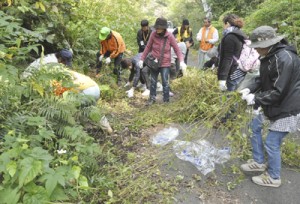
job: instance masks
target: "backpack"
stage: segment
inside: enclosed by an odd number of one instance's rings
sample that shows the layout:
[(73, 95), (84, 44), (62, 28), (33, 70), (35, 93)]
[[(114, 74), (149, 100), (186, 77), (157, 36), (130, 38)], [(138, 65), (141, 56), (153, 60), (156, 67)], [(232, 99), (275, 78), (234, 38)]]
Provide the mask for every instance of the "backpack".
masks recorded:
[(259, 55), (255, 49), (248, 46), (251, 42), (252, 41), (246, 40), (245, 41), (243, 44), (242, 50), (239, 59), (234, 56), (233, 58), (237, 61), (238, 64), (240, 69), (245, 72), (251, 72), (259, 68), (260, 64)]

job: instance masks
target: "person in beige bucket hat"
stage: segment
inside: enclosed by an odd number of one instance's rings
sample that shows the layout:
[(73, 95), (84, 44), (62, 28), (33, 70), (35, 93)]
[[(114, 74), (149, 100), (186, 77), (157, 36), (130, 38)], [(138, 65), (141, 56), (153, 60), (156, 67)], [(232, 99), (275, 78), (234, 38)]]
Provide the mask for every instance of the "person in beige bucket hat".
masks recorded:
[[(253, 110), (254, 116), (251, 122), (250, 126), (252, 130), (252, 134), (250, 138), (252, 146), (252, 158), (246, 163), (241, 165), (242, 170), (248, 172), (265, 172), (261, 175), (252, 177), (252, 181), (258, 185), (272, 187), (279, 187), (281, 184), (280, 172), (281, 174), (281, 157), (280, 148), (283, 140), (288, 133), (296, 132), (300, 125), (300, 108), (299, 104), (300, 96), (300, 60), (294, 47), (288, 45), (283, 35), (278, 35), (273, 27), (267, 26), (261, 26), (252, 31), (250, 37), (251, 43), (250, 47), (256, 49), (260, 56), (261, 65), (260, 66), (260, 74), (255, 80), (254, 84), (249, 85), (248, 87), (240, 91), (242, 94), (242, 99), (246, 101), (248, 106), (253, 106)], [(264, 117), (270, 121), (266, 138), (264, 142), (262, 135)], [(265, 163), (266, 159), (264, 153), (267, 152), (267, 163)], [(263, 113), (259, 111), (260, 107), (263, 111)]]

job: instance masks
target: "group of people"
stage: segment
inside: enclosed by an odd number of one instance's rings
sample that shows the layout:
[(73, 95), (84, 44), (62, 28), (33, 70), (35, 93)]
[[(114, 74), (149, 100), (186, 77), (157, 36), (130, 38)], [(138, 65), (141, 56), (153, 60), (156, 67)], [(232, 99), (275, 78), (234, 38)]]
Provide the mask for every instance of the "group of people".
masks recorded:
[[(248, 172), (265, 172), (258, 176), (253, 176), (252, 181), (258, 185), (272, 187), (279, 187), (281, 184), (280, 172), (281, 174), (281, 157), (280, 148), (284, 137), (289, 133), (299, 130), (300, 124), (300, 107), (298, 102), (300, 98), (300, 60), (294, 47), (290, 46), (283, 36), (279, 36), (274, 28), (267, 26), (261, 26), (252, 31), (250, 38), (251, 43), (249, 47), (254, 49), (258, 52), (260, 61), (259, 74), (252, 83), (240, 91), (242, 99), (246, 101), (247, 105), (251, 107), (253, 114), (250, 126), (252, 131), (251, 140), (253, 158), (240, 166), (242, 170)], [(248, 38), (241, 30), (244, 24), (241, 18), (233, 14), (228, 14), (223, 19), (223, 36), (217, 48), (218, 52), (218, 58), (217, 77), (221, 91), (235, 91), (244, 79), (247, 73), (241, 69), (237, 59), (240, 57), (243, 46)], [(201, 39), (199, 55), (200, 61), (204, 58), (200, 56), (207, 53), (210, 48), (206, 50), (204, 41), (212, 45), (217, 41), (202, 39), (204, 35), (209, 39), (213, 39), (214, 28), (205, 25), (207, 32), (201, 31), (197, 36), (197, 40)], [(268, 119), (270, 122), (265, 142), (263, 142), (263, 122)], [(204, 24), (209, 22), (206, 18)], [(267, 155), (267, 163), (266, 161), (265, 152)]]
[[(252, 83), (240, 91), (242, 99), (253, 109), (253, 118), (250, 125), (252, 130), (251, 141), (253, 154), (253, 158), (241, 166), (242, 171), (256, 171), (265, 173), (252, 177), (253, 182), (259, 185), (273, 187), (279, 187), (281, 183), (280, 175), (281, 169), (281, 161), (280, 148), (284, 137), (289, 133), (299, 130), (300, 122), (300, 108), (299, 104), (300, 98), (300, 60), (295, 49), (289, 45), (283, 36), (279, 36), (271, 26), (261, 26), (252, 31), (249, 39), (241, 30), (244, 24), (243, 20), (234, 14), (228, 14), (223, 19), (223, 34), (217, 49), (217, 77), (220, 91), (236, 91), (247, 73), (242, 70), (237, 60), (240, 56), (244, 44), (247, 39), (251, 41), (249, 47), (253, 48), (258, 52), (260, 61), (259, 74)], [(120, 82), (120, 68), (130, 69), (129, 82), (124, 86), (132, 86), (127, 92), (129, 97), (133, 97), (139, 82), (144, 86), (144, 95), (149, 96), (147, 106), (156, 102), (156, 92), (158, 77), (160, 73), (163, 89), (163, 101), (168, 104), (170, 95), (169, 79), (176, 78), (180, 70), (185, 74), (188, 53), (189, 49), (194, 43), (188, 19), (184, 19), (181, 26), (176, 28), (173, 33), (167, 31), (168, 24), (166, 19), (161, 17), (156, 19), (154, 30), (150, 29), (148, 20), (141, 20), (141, 28), (137, 34), (137, 43), (140, 51), (132, 58), (123, 58), (126, 47), (121, 35), (107, 27), (102, 28), (99, 35), (101, 48), (97, 55), (97, 73), (102, 68), (103, 64), (110, 64), (114, 59), (114, 72)], [(204, 25), (199, 31), (196, 38), (199, 43), (199, 68), (204, 67), (209, 51), (214, 48), (219, 40), (218, 30), (211, 25), (210, 19), (204, 18)], [(60, 62), (71, 67), (72, 54), (67, 50), (63, 50), (52, 56), (55, 62)], [(85, 94), (93, 95), (97, 100), (100, 96), (100, 90), (97, 83), (86, 83), (91, 86), (84, 86), (81, 91)], [(159, 69), (153, 70), (144, 62), (150, 53), (159, 63)], [(265, 143), (262, 138), (263, 123), (267, 118), (270, 122)], [(31, 64), (31, 68), (41, 62), (37, 61)], [(78, 73), (74, 73), (74, 77), (80, 78)], [(265, 152), (269, 161), (266, 163)], [(45, 56), (44, 61), (50, 61)]]
[[(167, 103), (171, 99), (169, 99), (173, 94), (170, 90), (169, 79), (176, 79), (180, 72), (185, 74), (187, 57), (189, 48), (193, 45), (192, 33), (189, 27), (189, 21), (186, 19), (183, 20), (182, 26), (175, 29), (173, 34), (167, 31), (168, 26), (166, 18), (157, 18), (153, 29), (150, 28), (148, 20), (141, 20), (141, 28), (137, 33), (137, 43), (139, 47), (139, 53), (132, 58), (126, 58), (121, 60), (120, 65), (123, 69), (130, 69), (129, 81), (124, 86), (129, 87), (133, 81), (132, 87), (127, 91), (128, 97), (134, 97), (134, 92), (140, 81), (141, 87), (144, 91), (141, 95), (150, 97), (146, 105), (150, 105), (156, 102), (156, 93), (159, 73), (161, 77), (163, 92), (163, 101)], [(153, 70), (145, 61), (148, 55), (151, 55), (159, 64), (159, 70)], [(101, 40), (101, 46), (103, 43)], [(100, 32), (104, 29), (103, 27)]]

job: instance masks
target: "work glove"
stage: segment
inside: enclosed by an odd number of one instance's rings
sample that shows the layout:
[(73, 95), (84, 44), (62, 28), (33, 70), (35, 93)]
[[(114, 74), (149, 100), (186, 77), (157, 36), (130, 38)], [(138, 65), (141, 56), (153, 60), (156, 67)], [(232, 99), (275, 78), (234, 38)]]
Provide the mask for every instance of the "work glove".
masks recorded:
[(130, 84), (132, 83), (128, 82), (123, 86), (126, 87), (130, 86)]
[(143, 66), (143, 61), (141, 60), (138, 62), (138, 65), (142, 70)]
[(186, 70), (187, 66), (184, 62), (180, 62), (180, 68), (182, 71), (183, 76), (186, 76)]
[(218, 81), (219, 83), (219, 89), (222, 91), (226, 91), (227, 90), (226, 81), (224, 80), (220, 80)]
[(255, 104), (254, 97), (255, 99), (255, 95), (253, 94), (249, 94), (247, 95), (243, 98), (241, 98), (247, 102), (247, 105), (254, 105)]
[(260, 114), (261, 113), (261, 109), (263, 108), (259, 107), (258, 109), (253, 109), (252, 114), (256, 116)]
[(99, 56), (99, 61), (101, 62), (104, 56), (102, 55)]
[(111, 58), (109, 57), (107, 57), (105, 62), (106, 64), (110, 64), (111, 62)]
[(249, 94), (250, 94), (250, 89), (248, 88), (246, 88), (241, 90), (238, 92), (242, 94), (242, 98), (244, 101), (244, 97)]
[(134, 88), (133, 86), (130, 90), (126, 91), (128, 98), (132, 98), (134, 95)]

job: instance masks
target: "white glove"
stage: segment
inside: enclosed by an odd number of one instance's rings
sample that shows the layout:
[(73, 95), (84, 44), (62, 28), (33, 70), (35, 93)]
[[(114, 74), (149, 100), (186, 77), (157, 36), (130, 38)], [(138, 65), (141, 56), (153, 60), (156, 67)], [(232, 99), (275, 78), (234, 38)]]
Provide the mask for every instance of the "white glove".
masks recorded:
[(126, 87), (130, 86), (130, 84), (132, 83), (128, 82), (123, 86)]
[(246, 89), (242, 89), (242, 90), (238, 92), (242, 94), (242, 98), (244, 101), (244, 97), (249, 94), (250, 94), (250, 89), (248, 88), (244, 88)]
[(138, 62), (138, 65), (142, 70), (143, 66), (143, 61), (141, 60)]
[(222, 91), (226, 91), (227, 90), (226, 81), (224, 80), (219, 80), (219, 89)]
[(261, 113), (261, 109), (263, 108), (259, 107), (258, 109), (255, 109), (252, 111), (253, 115), (257, 116), (258, 115)]
[(109, 57), (107, 57), (105, 62), (106, 64), (110, 64), (111, 62), (111, 58)]
[(101, 62), (104, 56), (102, 55), (99, 56), (99, 61)]
[(128, 96), (128, 98), (132, 98), (134, 95), (134, 89), (133, 86), (130, 90), (126, 91), (126, 92)]
[(254, 105), (255, 103), (254, 99), (255, 95), (253, 94), (249, 94), (247, 95), (242, 99), (245, 100), (246, 100), (248, 106), (249, 105)]
[(186, 74), (186, 70), (187, 66), (184, 62), (180, 62), (180, 68), (182, 71), (184, 77)]

